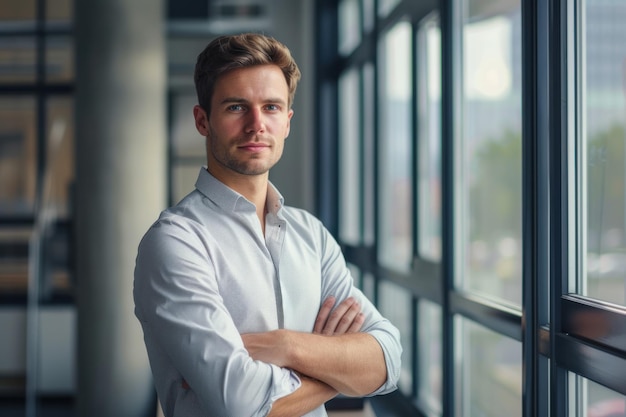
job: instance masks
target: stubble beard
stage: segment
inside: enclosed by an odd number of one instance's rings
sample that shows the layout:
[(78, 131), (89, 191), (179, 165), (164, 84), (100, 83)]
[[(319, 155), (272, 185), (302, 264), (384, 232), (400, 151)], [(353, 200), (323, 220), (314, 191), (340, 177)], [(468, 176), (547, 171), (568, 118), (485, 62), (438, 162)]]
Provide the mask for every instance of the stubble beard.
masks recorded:
[[(266, 160), (261, 161), (259, 157), (253, 156), (245, 160), (237, 158), (235, 154), (229, 152), (229, 148), (224, 148), (214, 145), (220, 141), (213, 141), (209, 138), (207, 138), (208, 144), (208, 149), (211, 154), (213, 161), (224, 168), (242, 175), (252, 176), (261, 175), (267, 173), (272, 166), (276, 163), (276, 161)], [(237, 143), (246, 142), (246, 139), (237, 140)], [(213, 131), (211, 134), (215, 137)]]

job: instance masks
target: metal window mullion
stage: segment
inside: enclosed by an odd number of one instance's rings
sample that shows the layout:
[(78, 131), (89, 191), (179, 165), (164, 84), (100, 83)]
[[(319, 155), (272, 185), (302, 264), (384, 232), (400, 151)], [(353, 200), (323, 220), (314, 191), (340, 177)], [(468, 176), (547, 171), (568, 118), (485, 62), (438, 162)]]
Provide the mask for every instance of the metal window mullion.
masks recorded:
[(548, 60), (548, 4), (541, 0), (522, 2), (523, 106), (523, 133), (522, 140), (523, 174), (523, 326), (522, 330), (523, 374), (523, 417), (547, 416), (549, 402), (549, 383), (546, 362), (540, 360), (542, 339), (540, 333), (543, 325), (548, 324), (548, 284), (550, 275), (549, 264), (550, 219), (549, 212), (549, 151), (548, 128), (549, 115)]
[[(380, 228), (379, 213), (381, 212), (379, 199), (381, 194), (379, 191), (382, 183), (379, 179), (380, 165), (378, 156), (380, 147), (379, 142), (380, 134), (379, 111), (380, 113), (379, 98), (380, 79), (379, 72), (379, 46), (381, 30), (378, 10), (379, 0), (374, 0), (374, 26), (372, 31), (374, 41), (372, 42), (373, 88), (375, 99), (373, 105), (373, 168), (374, 172), (373, 191), (373, 232), (374, 237), (373, 252), (377, 271), (380, 265), (379, 264), (378, 253), (379, 255), (378, 245), (380, 234)], [(380, 283), (381, 278), (378, 272), (375, 276), (373, 302), (377, 307), (379, 304)]]
[[(411, 97), (411, 131), (413, 140), (411, 142), (411, 186), (412, 196), (411, 200), (412, 208), (411, 212), (412, 222), (412, 266), (419, 258), (420, 234), (420, 206), (419, 183), (419, 165), (420, 157), (419, 134), (418, 107), (419, 103), (418, 96), (420, 92), (418, 78), (418, 56), (417, 49), (419, 44), (417, 38), (419, 27), (417, 20), (411, 18), (411, 39), (410, 43), (411, 63), (411, 86), (412, 90)], [(418, 340), (419, 328), (418, 305), (418, 298), (413, 294), (411, 306), (411, 318), (412, 322), (411, 331), (411, 352), (412, 368), (411, 372), (412, 376), (412, 398), (418, 398), (420, 382), (418, 367), (420, 353)]]
[(42, 251), (43, 239), (45, 235), (43, 219), (44, 208), (44, 181), (46, 174), (46, 147), (46, 106), (45, 83), (45, 0), (37, 0), (36, 5), (35, 59), (36, 73), (35, 85), (36, 119), (36, 134), (37, 152), (36, 157), (35, 220), (31, 240), (29, 258), (29, 275), (27, 303), (26, 344), (26, 376), (25, 399), (25, 417), (36, 417), (37, 411), (39, 380), (39, 336), (40, 326), (39, 317), (42, 271), (43, 266)]
[(569, 142), (571, 113), (568, 101), (571, 97), (568, 76), (571, 63), (568, 36), (568, 24), (570, 20), (567, 0), (555, 0), (549, 3), (548, 35), (549, 39), (549, 57), (548, 67), (550, 116), (549, 120), (550, 152), (549, 164), (550, 180), (550, 218), (554, 220), (549, 224), (550, 236), (550, 352), (550, 416), (568, 416), (568, 386), (567, 371), (559, 367), (557, 359), (558, 351), (557, 338), (562, 329), (561, 318), (561, 295), (567, 291), (568, 276), (571, 272), (569, 240), (570, 236), (571, 196), (571, 181), (569, 177), (569, 159), (571, 142)]
[(459, 55), (455, 53), (458, 49), (457, 40), (454, 35), (458, 21), (455, 17), (455, 0), (442, 0), (441, 5), (441, 18), (442, 78), (441, 112), (442, 156), (441, 166), (442, 188), (442, 257), (441, 264), (442, 324), (442, 400), (443, 416), (453, 416), (456, 406), (454, 360), (454, 319), (451, 307), (450, 296), (454, 288), (455, 258), (455, 214), (456, 210), (455, 189), (456, 164), (455, 133), (454, 126), (457, 126), (458, 113), (456, 109), (456, 91), (458, 87)]

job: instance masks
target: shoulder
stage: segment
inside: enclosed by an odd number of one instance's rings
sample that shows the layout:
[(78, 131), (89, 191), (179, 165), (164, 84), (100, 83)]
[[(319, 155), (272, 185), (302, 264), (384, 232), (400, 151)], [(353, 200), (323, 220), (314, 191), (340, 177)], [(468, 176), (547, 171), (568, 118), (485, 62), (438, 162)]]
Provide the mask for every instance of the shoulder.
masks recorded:
[(140, 250), (144, 247), (156, 245), (160, 246), (164, 245), (187, 244), (191, 244), (199, 239), (204, 239), (203, 235), (208, 235), (207, 220), (213, 218), (210, 214), (211, 209), (200, 192), (192, 192), (177, 204), (161, 212), (158, 218), (147, 230), (140, 243)]

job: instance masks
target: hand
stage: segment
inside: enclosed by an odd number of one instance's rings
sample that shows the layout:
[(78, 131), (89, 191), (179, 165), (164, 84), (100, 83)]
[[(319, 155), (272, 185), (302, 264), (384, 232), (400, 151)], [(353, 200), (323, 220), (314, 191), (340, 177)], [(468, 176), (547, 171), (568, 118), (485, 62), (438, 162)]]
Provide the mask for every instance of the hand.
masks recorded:
[(350, 297), (343, 301), (333, 310), (336, 299), (334, 296), (329, 296), (322, 305), (319, 312), (314, 325), (313, 333), (325, 335), (336, 335), (348, 333), (355, 333), (360, 331), (365, 319), (361, 309), (360, 305), (354, 298)]

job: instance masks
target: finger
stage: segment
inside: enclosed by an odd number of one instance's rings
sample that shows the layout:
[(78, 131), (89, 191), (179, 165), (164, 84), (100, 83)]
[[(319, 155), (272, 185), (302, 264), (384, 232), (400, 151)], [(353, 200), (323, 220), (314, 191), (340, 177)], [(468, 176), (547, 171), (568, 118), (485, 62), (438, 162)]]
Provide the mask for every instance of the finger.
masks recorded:
[(328, 318), (324, 327), (321, 334), (328, 335), (332, 335), (335, 333), (340, 321), (346, 313), (355, 302), (355, 301), (351, 296), (338, 305), (332, 312)]
[(355, 319), (361, 311), (360, 304), (355, 301), (343, 315), (339, 321), (334, 331), (335, 334), (343, 334), (347, 332), (347, 331), (352, 325)]
[(352, 323), (348, 329), (347, 329), (346, 333), (356, 333), (360, 331), (364, 323), (365, 319), (365, 315), (361, 312), (359, 312), (352, 322)]
[(331, 311), (334, 306), (336, 300), (334, 296), (330, 296), (325, 299), (322, 305), (316, 319), (314, 326), (313, 333), (321, 334), (323, 330), (329, 315)]

